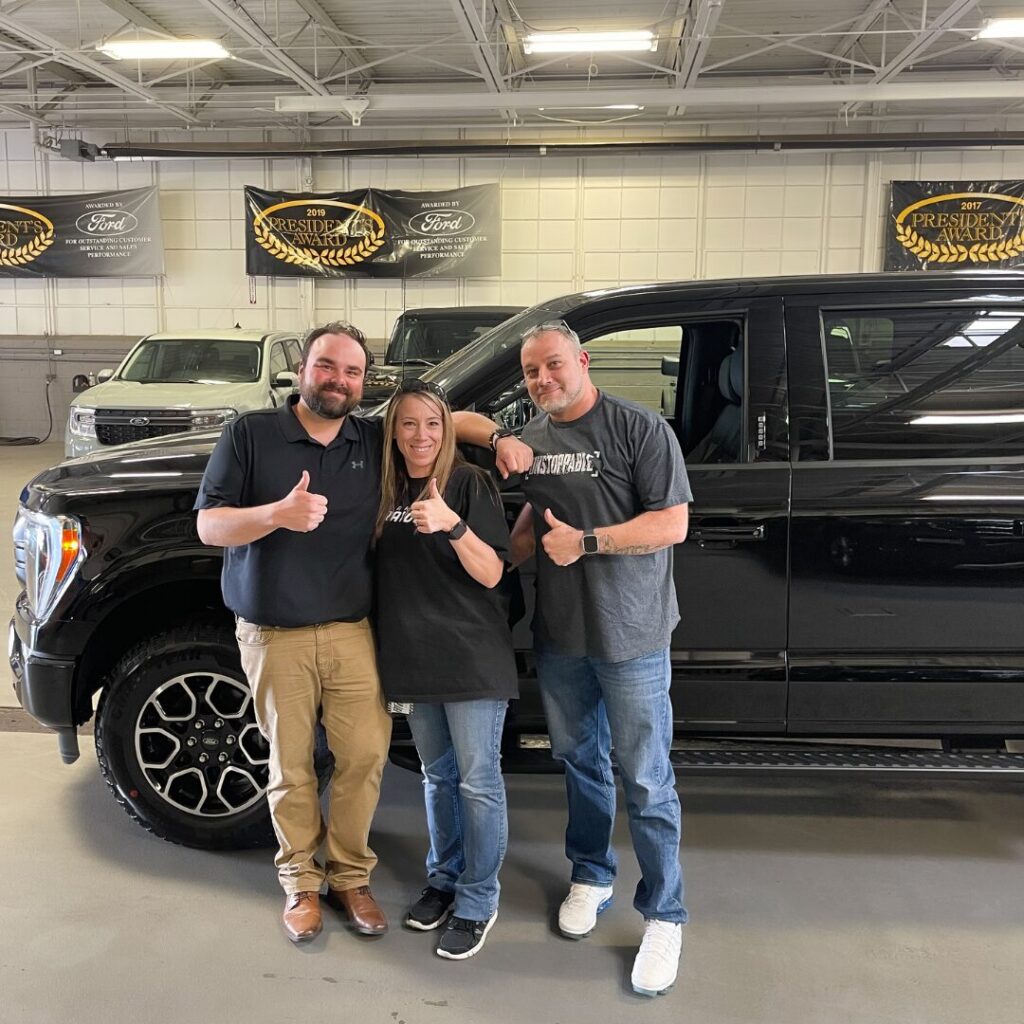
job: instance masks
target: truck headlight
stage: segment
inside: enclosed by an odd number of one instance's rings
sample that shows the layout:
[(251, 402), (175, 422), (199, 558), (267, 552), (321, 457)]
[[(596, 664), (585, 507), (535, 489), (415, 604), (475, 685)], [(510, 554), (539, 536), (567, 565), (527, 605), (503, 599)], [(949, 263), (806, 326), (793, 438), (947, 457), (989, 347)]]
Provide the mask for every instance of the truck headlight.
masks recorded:
[(200, 430), (223, 426), (238, 416), (237, 410), (231, 408), (203, 409), (191, 411), (191, 430)]
[(24, 559), (15, 558), (24, 565), (24, 582), (30, 610), (36, 619), (46, 618), (70, 584), (86, 554), (82, 541), (81, 525), (73, 516), (53, 516), (20, 508), (14, 532), (15, 543)]
[(96, 409), (92, 408), (72, 406), (70, 410), (70, 429), (72, 434), (80, 437), (97, 438), (95, 418)]

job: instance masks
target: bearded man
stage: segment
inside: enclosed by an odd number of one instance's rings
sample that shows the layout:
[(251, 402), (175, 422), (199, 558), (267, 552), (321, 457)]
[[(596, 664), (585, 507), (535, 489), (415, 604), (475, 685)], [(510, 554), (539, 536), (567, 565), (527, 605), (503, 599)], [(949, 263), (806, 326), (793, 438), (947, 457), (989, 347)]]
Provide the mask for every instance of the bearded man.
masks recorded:
[(685, 540), (691, 494), (679, 445), (659, 414), (597, 389), (589, 376), (589, 355), (570, 326), (561, 321), (537, 325), (523, 336), (521, 359), (527, 389), (539, 413), (522, 432), (536, 456), (522, 483), (527, 502), (512, 534), (512, 561), (517, 564), (536, 553), (537, 597), (534, 631), (537, 677), (546, 714), (552, 755), (564, 765), (568, 808), (565, 854), (572, 865), (569, 892), (558, 911), (558, 927), (564, 936), (580, 940), (592, 932), (602, 911), (610, 905), (618, 862), (611, 843), (617, 799), (610, 753), (614, 749), (624, 790), (632, 840), (642, 874), (633, 902), (645, 921), (644, 934), (630, 979), (635, 993), (651, 997), (667, 991), (677, 979), (685, 914), (680, 856), (680, 807), (669, 755), (672, 738), (670, 636), (679, 619), (672, 573), (672, 546)]
[[(380, 493), (381, 423), (351, 415), (361, 399), (369, 354), (362, 331), (338, 320), (311, 330), (305, 339), (299, 371), (299, 393), (277, 409), (247, 413), (225, 427), (207, 466), (195, 505), (201, 541), (226, 548), (222, 576), (223, 601), (237, 618), (236, 635), (259, 726), (270, 744), (268, 801), (279, 848), (274, 862), (286, 897), (283, 924), (293, 942), (310, 940), (321, 931), (320, 890), (326, 880), (329, 897), (361, 935), (379, 935), (388, 929), (387, 919), (368, 886), (376, 858), (367, 844), (391, 732), (377, 673), (374, 642), (368, 618), (372, 595), (371, 545)], [(336, 760), (326, 823), (321, 814), (313, 753), (318, 712)], [(513, 437), (494, 440), (498, 468), (504, 475), (526, 469), (533, 453)], [(462, 440), (494, 437), (494, 423), (474, 413), (457, 413), (455, 426)], [(323, 844), (324, 866), (315, 858)]]

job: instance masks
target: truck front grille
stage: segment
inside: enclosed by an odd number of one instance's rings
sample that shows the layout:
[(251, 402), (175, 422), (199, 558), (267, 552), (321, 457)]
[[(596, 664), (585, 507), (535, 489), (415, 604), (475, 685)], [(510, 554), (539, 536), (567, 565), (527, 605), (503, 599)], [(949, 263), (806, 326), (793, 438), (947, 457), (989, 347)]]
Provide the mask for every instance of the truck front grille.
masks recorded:
[(95, 416), (97, 438), (103, 445), (117, 445), (139, 440), (190, 431), (191, 427), (191, 416), (187, 411), (171, 410), (145, 410), (97, 409)]

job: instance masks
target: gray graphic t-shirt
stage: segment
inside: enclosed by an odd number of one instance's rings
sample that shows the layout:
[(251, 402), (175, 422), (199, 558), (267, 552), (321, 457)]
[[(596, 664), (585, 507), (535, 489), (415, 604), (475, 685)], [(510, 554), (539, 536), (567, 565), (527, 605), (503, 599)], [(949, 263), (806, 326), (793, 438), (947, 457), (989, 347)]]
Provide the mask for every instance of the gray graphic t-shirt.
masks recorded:
[(666, 647), (679, 617), (673, 578), (671, 548), (645, 555), (586, 555), (570, 566), (558, 567), (546, 556), (540, 539), (548, 529), (543, 515), (549, 507), (557, 519), (581, 530), (623, 523), (645, 512), (690, 502), (692, 498), (681, 450), (667, 423), (657, 414), (636, 404), (602, 392), (593, 408), (574, 422), (559, 423), (542, 413), (525, 426), (522, 437), (535, 451), (534, 463), (524, 478), (524, 491), (532, 507), (537, 543), (537, 610), (533, 628), (538, 645), (558, 653), (618, 662), (646, 655)]

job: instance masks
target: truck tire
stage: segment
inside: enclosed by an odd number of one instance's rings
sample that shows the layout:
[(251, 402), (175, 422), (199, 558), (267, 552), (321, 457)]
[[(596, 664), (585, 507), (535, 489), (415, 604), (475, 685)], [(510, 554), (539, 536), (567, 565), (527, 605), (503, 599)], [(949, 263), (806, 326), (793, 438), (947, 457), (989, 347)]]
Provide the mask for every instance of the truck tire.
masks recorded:
[[(100, 769), (116, 800), (136, 822), (163, 840), (200, 849), (242, 849), (274, 843), (266, 797), (269, 746), (257, 727), (249, 688), (241, 668), (238, 647), (229, 628), (195, 622), (172, 628), (148, 638), (129, 650), (106, 677), (96, 717), (95, 742)], [(319, 725), (315, 761), (321, 793), (330, 779), (334, 763)]]

